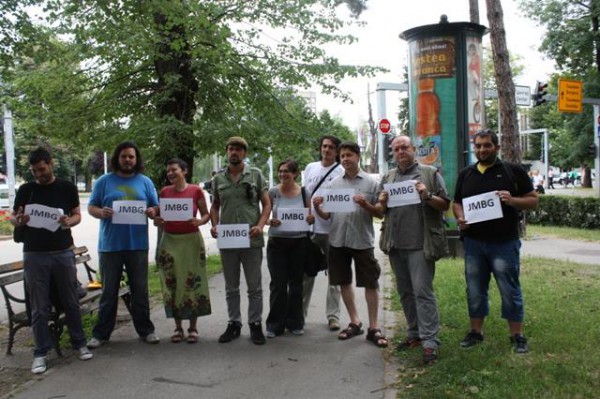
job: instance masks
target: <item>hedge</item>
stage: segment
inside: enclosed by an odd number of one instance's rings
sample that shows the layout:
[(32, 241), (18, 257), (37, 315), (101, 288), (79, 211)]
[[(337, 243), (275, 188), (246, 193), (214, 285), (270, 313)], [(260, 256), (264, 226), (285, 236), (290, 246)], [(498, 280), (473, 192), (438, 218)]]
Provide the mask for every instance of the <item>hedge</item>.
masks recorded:
[(589, 197), (573, 197), (559, 196), (541, 195), (538, 208), (532, 211), (528, 211), (527, 216), (528, 223), (542, 225), (563, 226), (590, 229), (595, 229), (600, 228), (600, 199)]

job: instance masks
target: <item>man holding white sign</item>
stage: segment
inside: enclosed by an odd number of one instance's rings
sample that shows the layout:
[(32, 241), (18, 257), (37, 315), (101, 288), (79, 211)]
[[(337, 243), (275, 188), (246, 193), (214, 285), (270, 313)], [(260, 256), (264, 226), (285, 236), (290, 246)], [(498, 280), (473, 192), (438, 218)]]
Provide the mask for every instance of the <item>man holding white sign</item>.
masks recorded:
[(262, 315), (263, 309), (261, 265), (264, 240), (262, 232), (271, 211), (271, 206), (267, 190), (268, 186), (260, 170), (244, 163), (248, 148), (246, 140), (241, 137), (229, 137), (225, 147), (229, 166), (213, 176), (212, 185), (213, 202), (210, 211), (211, 226), (211, 236), (216, 239), (222, 230), (217, 228), (219, 224), (226, 225), (245, 224), (250, 230), (229, 230), (235, 235), (249, 232), (250, 247), (220, 248), (220, 252), (226, 289), (226, 297), (229, 319), (226, 330), (219, 338), (220, 343), (230, 342), (240, 336), (242, 323), (240, 305), (240, 271), (243, 266), (248, 290), (248, 320), (252, 342), (257, 345), (265, 344), (266, 340), (262, 328)]
[(374, 254), (374, 240), (373, 217), (377, 212), (374, 205), (377, 198), (377, 182), (371, 176), (360, 169), (360, 147), (354, 142), (345, 142), (340, 145), (340, 159), (345, 172), (330, 183), (329, 189), (351, 189), (356, 193), (351, 198), (358, 206), (355, 212), (327, 212), (323, 211), (324, 197), (319, 195), (312, 198), (316, 212), (324, 219), (333, 219), (329, 236), (329, 275), (330, 285), (341, 285), (341, 295), (350, 317), (350, 324), (337, 335), (340, 340), (346, 340), (365, 333), (356, 306), (353, 284), (352, 260), (354, 260), (357, 287), (364, 287), (369, 321), (367, 339), (379, 347), (388, 346), (388, 341), (378, 326), (379, 280), (381, 270)]
[[(31, 322), (34, 338), (34, 360), (31, 370), (35, 375), (46, 371), (46, 357), (53, 345), (48, 323), (52, 297), (55, 293), (64, 311), (72, 346), (79, 351), (79, 359), (87, 360), (93, 357), (86, 345), (86, 338), (82, 327), (78, 296), (76, 291), (77, 279), (71, 227), (76, 226), (81, 220), (79, 197), (76, 187), (70, 182), (56, 178), (53, 171), (54, 163), (50, 153), (45, 149), (40, 147), (29, 154), (29, 165), (35, 181), (21, 185), (16, 195), (11, 221), (15, 228), (23, 229), (24, 272), (28, 298), (31, 309)], [(51, 284), (54, 290), (51, 294)]]
[(93, 330), (93, 336), (88, 343), (89, 348), (98, 348), (109, 340), (115, 326), (116, 320), (119, 288), (124, 266), (131, 291), (131, 316), (137, 334), (146, 343), (156, 344), (160, 341), (154, 331), (154, 326), (150, 319), (148, 292), (148, 227), (146, 217), (154, 218), (158, 208), (158, 197), (152, 181), (142, 173), (144, 169), (143, 161), (138, 146), (132, 142), (122, 142), (115, 149), (110, 160), (111, 172), (100, 177), (95, 184), (89, 200), (88, 211), (91, 216), (100, 219), (100, 229), (98, 249), (103, 292), (101, 296), (97, 323)]
[(407, 323), (407, 335), (404, 341), (398, 344), (398, 349), (403, 350), (422, 346), (424, 364), (436, 362), (438, 354), (440, 325), (437, 302), (433, 286), (433, 281), (435, 274), (435, 261), (448, 254), (443, 213), (449, 209), (450, 202), (443, 179), (435, 167), (420, 164), (416, 161), (415, 148), (408, 136), (400, 136), (393, 139), (391, 144), (397, 168), (391, 170), (382, 178), (379, 188), (379, 200), (376, 206), (379, 216), (385, 218), (380, 239), (381, 250), (388, 254), (391, 266), (396, 278), (397, 289)]
[[(519, 215), (518, 211), (535, 208), (538, 203), (538, 197), (526, 172), (521, 166), (504, 162), (498, 159), (499, 142), (496, 134), (490, 130), (484, 130), (476, 133), (473, 138), (474, 152), (478, 162), (462, 170), (457, 179), (453, 208), (464, 244), (468, 309), (470, 320), (470, 330), (460, 344), (464, 349), (483, 342), (483, 322), (489, 311), (488, 291), (490, 276), (494, 275), (501, 296), (502, 306), (502, 317), (508, 321), (511, 342), (516, 353), (527, 353), (529, 349), (522, 331), (524, 309), (519, 275), (520, 265)], [(494, 196), (498, 197), (502, 217), (498, 217), (498, 206)], [(487, 217), (481, 217), (487, 212)]]

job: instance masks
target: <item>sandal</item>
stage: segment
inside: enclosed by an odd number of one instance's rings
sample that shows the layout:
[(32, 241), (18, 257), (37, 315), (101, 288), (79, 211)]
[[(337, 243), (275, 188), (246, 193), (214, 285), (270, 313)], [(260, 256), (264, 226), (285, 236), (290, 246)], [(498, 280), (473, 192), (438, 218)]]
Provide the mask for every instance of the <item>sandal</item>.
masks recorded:
[(183, 330), (179, 328), (174, 329), (174, 333), (171, 337), (170, 339), (172, 343), (179, 343), (182, 341), (183, 337)]
[(348, 327), (343, 330), (339, 333), (338, 338), (341, 340), (346, 340), (354, 337), (355, 336), (360, 335), (364, 333), (364, 331), (362, 328), (362, 323), (354, 324), (356, 323), (349, 323)]
[(385, 335), (382, 334), (381, 330), (377, 328), (373, 329), (369, 328), (368, 331), (366, 338), (369, 341), (373, 342), (376, 346), (380, 348), (384, 348), (388, 346), (388, 340)]
[(194, 344), (198, 342), (199, 337), (198, 333), (196, 329), (189, 328), (188, 331), (187, 343)]

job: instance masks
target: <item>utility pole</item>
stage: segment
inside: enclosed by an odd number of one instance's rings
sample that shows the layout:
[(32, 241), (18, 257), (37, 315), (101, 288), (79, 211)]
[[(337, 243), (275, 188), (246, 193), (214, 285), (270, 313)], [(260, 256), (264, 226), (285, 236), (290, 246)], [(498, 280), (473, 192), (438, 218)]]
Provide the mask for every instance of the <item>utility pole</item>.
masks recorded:
[(4, 103), (3, 108), (3, 118), (4, 122), (3, 126), (4, 132), (4, 145), (6, 153), (6, 157), (7, 171), (6, 171), (8, 187), (8, 201), (10, 210), (13, 207), (16, 194), (15, 169), (15, 155), (14, 150), (13, 127), (12, 113), (8, 106)]

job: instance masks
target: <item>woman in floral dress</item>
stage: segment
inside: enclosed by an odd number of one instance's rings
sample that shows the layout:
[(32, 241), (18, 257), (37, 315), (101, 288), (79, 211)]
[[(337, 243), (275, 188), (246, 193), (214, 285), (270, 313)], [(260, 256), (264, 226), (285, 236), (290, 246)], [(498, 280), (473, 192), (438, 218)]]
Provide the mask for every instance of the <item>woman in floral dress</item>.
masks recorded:
[[(193, 217), (184, 221), (165, 221), (165, 215), (160, 215), (155, 218), (155, 225), (162, 227), (163, 231), (158, 250), (157, 264), (161, 280), (165, 310), (167, 318), (175, 318), (175, 330), (171, 338), (171, 342), (178, 343), (184, 339), (182, 320), (189, 320), (187, 343), (194, 343), (198, 342), (197, 317), (211, 314), (206, 267), (206, 254), (204, 242), (198, 227), (208, 222), (209, 218), (206, 202), (202, 189), (198, 186), (186, 183), (186, 176), (189, 168), (186, 162), (176, 157), (167, 162), (167, 177), (171, 185), (162, 189), (160, 193), (160, 199), (192, 199)], [(201, 218), (196, 218), (199, 210)]]

